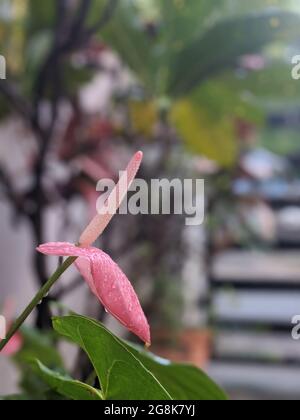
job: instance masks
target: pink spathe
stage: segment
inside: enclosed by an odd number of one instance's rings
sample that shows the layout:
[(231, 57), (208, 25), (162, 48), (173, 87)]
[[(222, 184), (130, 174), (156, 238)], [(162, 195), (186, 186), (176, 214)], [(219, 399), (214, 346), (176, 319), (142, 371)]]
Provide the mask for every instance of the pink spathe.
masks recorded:
[(139, 169), (143, 158), (143, 152), (137, 152), (131, 160), (128, 166), (114, 189), (111, 193), (107, 200), (105, 208), (109, 209), (109, 211), (96, 215), (95, 217), (82, 234), (78, 243), (82, 246), (88, 246), (92, 245), (103, 232), (113, 217), (116, 213), (127, 193), (134, 180)]
[(136, 294), (131, 284), (119, 267), (107, 254), (97, 248), (89, 247), (83, 248), (67, 243), (50, 243), (39, 246), (37, 250), (46, 255), (78, 257), (75, 264), (79, 271), (90, 287), (92, 291), (100, 301), (109, 313), (121, 322), (125, 327), (136, 335), (149, 346), (151, 342), (149, 326)]

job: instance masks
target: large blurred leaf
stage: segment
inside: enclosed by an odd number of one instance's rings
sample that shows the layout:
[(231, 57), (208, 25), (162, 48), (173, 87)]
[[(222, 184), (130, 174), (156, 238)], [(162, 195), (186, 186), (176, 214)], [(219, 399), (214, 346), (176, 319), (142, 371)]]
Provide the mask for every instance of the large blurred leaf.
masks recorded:
[(175, 57), (172, 64), (172, 73), (168, 89), (169, 93), (174, 96), (185, 95), (205, 80), (223, 71), (236, 63), (237, 58), (244, 54), (248, 54), (258, 52), (266, 45), (272, 42), (277, 41), (289, 42), (296, 39), (299, 35), (300, 15), (276, 10), (278, 11), (269, 11), (259, 14), (254, 14), (234, 18), (219, 22), (198, 39), (194, 41)]
[(14, 356), (14, 361), (18, 366), (21, 374), (20, 375), (19, 385), (23, 392), (35, 399), (44, 399), (49, 389), (48, 385), (39, 377), (35, 373), (32, 368), (32, 361), (38, 359), (44, 364), (52, 368), (56, 368), (63, 369), (63, 363), (60, 355), (55, 345), (55, 338), (53, 333), (49, 331), (49, 334), (43, 333), (43, 334), (36, 330), (29, 327), (23, 327), (22, 330), (23, 345), (21, 350)]
[(25, 20), (27, 8), (27, 0), (21, 2), (17, 0), (5, 1), (1, 0), (0, 3), (0, 53), (5, 56), (7, 64), (7, 69), (10, 75), (16, 75), (21, 71), (24, 64), (24, 52), (23, 54), (25, 38)]
[(187, 149), (194, 153), (203, 155), (217, 162), (222, 166), (229, 167), (235, 163), (237, 155), (237, 143), (235, 137), (234, 124), (233, 120), (226, 115), (220, 117), (212, 115), (204, 106), (197, 106), (191, 101), (187, 99), (179, 101), (174, 105), (171, 114), (171, 119), (176, 128), (186, 145)]
[(207, 81), (202, 84), (189, 95), (186, 99), (191, 101), (196, 110), (200, 108), (204, 108), (211, 119), (214, 125), (226, 117), (227, 118), (233, 120), (238, 118), (257, 124), (262, 124), (264, 120), (265, 114), (262, 109), (252, 102), (247, 94), (249, 85), (246, 79), (243, 84), (230, 73), (230, 81), (224, 76), (214, 78)]
[(156, 89), (156, 85), (155, 81), (158, 75), (158, 60), (162, 53), (159, 48), (156, 38), (148, 35), (135, 1), (129, 0), (121, 0), (119, 4), (112, 20), (104, 29), (101, 35), (115, 51), (117, 51), (127, 66), (131, 69), (144, 85), (149, 93), (154, 93)]
[(194, 92), (184, 99), (175, 102), (171, 111), (171, 119), (185, 143), (188, 149), (194, 153), (199, 153), (209, 158), (214, 160), (223, 166), (230, 166), (235, 163), (237, 155), (237, 147), (235, 126), (236, 120), (241, 120), (258, 125), (262, 125), (265, 120), (265, 110), (251, 99), (249, 99), (248, 83), (247, 78), (244, 82), (228, 72), (228, 75), (213, 78), (202, 83)]
[[(285, 0), (267, 0), (248, 2), (242, 2), (235, 0), (221, 0), (217, 2), (209, 0), (122, 0), (114, 17), (102, 35), (109, 44), (116, 50), (127, 65), (133, 70), (150, 94), (175, 96), (187, 94), (192, 89), (208, 78), (222, 72), (227, 68), (235, 64), (240, 55), (261, 51), (263, 47), (275, 41), (289, 42), (295, 40), (299, 35), (300, 16), (287, 10), (291, 8)], [(276, 6), (282, 9), (276, 9), (267, 6)]]
[(55, 347), (55, 338), (52, 333), (47, 334), (43, 333), (43, 334), (36, 330), (32, 328), (28, 327), (23, 327), (22, 330), (23, 345), (21, 350), (16, 354), (15, 359), (19, 363), (26, 363), (34, 359), (38, 359), (44, 364), (49, 366), (62, 367), (63, 363), (60, 355), (58, 351)]
[(152, 101), (146, 101), (132, 100), (129, 104), (129, 112), (131, 124), (131, 127), (135, 133), (146, 136), (150, 136), (153, 132), (156, 123), (158, 119), (158, 114), (155, 103)]
[(52, 29), (54, 24), (55, 18), (55, 12), (56, 2), (54, 1), (41, 2), (40, 0), (28, 0), (28, 17), (27, 24), (28, 34), (31, 35), (35, 34), (40, 31), (43, 31)]
[[(179, 51), (188, 44), (198, 37), (202, 36), (209, 28), (225, 19), (238, 17), (254, 11), (258, 12), (263, 10), (270, 5), (272, 0), (252, 0), (251, 2), (238, 0), (219, 0), (215, 1), (211, 0), (152, 0), (157, 6), (161, 18), (161, 31), (165, 40), (173, 54)], [(273, 4), (282, 6), (287, 0), (273, 0)]]
[(292, 66), (288, 63), (276, 60), (278, 61), (271, 61), (265, 68), (254, 71), (245, 71), (240, 74), (236, 74), (233, 72), (226, 72), (222, 77), (222, 83), (226, 85), (227, 89), (232, 91), (239, 92), (240, 95), (248, 96), (250, 103), (257, 107), (258, 104), (266, 105), (271, 104), (266, 108), (270, 110), (279, 103), (285, 106), (289, 104), (294, 106), (296, 101), (300, 102), (300, 93), (299, 89), (295, 89), (297, 83), (291, 76), (291, 72)]
[[(81, 316), (74, 315), (67, 317), (54, 319), (54, 328), (58, 332), (79, 344), (88, 354), (97, 372), (103, 388), (103, 392), (108, 399), (150, 399), (192, 399), (203, 400), (210, 399), (215, 400), (227, 398), (217, 385), (198, 369), (188, 365), (174, 364), (168, 361), (157, 358), (134, 347), (114, 336), (103, 326), (95, 321)], [(150, 377), (145, 376), (145, 371)]]

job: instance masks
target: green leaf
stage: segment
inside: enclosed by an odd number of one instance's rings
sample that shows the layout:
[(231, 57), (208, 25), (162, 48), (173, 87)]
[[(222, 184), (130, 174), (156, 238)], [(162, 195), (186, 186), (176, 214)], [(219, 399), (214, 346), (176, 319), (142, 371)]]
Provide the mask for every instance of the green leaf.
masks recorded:
[(42, 31), (46, 29), (52, 29), (55, 22), (55, 2), (51, 2), (43, 3), (38, 0), (29, 0), (27, 8), (27, 22), (28, 34), (32, 35), (38, 33), (36, 32)]
[[(165, 37), (172, 48), (172, 42), (180, 41), (184, 45), (188, 44), (194, 39), (207, 31), (208, 28), (226, 19), (248, 14), (252, 12), (262, 12), (268, 7), (272, 6), (271, 2), (273, 2), (273, 6), (279, 7), (288, 10), (293, 9), (288, 6), (287, 0), (253, 0), (249, 1), (233, 0), (220, 0), (216, 1), (208, 0), (149, 0), (155, 3), (162, 18), (161, 32), (165, 32)], [(138, 2), (142, 0), (134, 0)]]
[(54, 390), (58, 393), (70, 399), (75, 400), (102, 400), (101, 392), (98, 390), (86, 384), (72, 379), (57, 372), (51, 370), (46, 367), (40, 362), (36, 360), (35, 369), (36, 371), (43, 380)]
[(158, 357), (151, 353), (147, 352), (140, 348), (131, 346), (129, 347), (133, 353), (158, 379), (163, 386), (168, 390), (174, 400), (227, 400), (227, 397), (223, 390), (216, 384), (201, 370), (189, 364), (183, 364), (173, 363), (168, 360)]
[(55, 347), (54, 338), (54, 333), (44, 334), (46, 333), (41, 334), (38, 330), (28, 327), (23, 327), (22, 330), (23, 345), (21, 350), (17, 353), (15, 357), (15, 361), (19, 363), (26, 363), (31, 360), (35, 359), (39, 359), (43, 363), (49, 366), (62, 367), (63, 363), (60, 355), (58, 351)]
[(56, 348), (54, 333), (52, 332), (42, 334), (38, 331), (29, 327), (23, 327), (21, 332), (23, 340), (23, 344), (22, 348), (14, 357), (14, 361), (18, 366), (21, 373), (19, 386), (26, 395), (30, 395), (34, 399), (44, 399), (44, 395), (49, 388), (33, 370), (31, 365), (32, 361), (37, 359), (49, 367), (63, 369), (63, 363), (60, 355)]
[[(149, 386), (148, 381), (145, 381), (144, 369), (141, 369), (139, 365), (132, 366), (134, 365), (121, 361), (115, 361), (108, 373), (108, 385), (105, 397), (106, 400), (116, 400), (120, 399), (125, 400), (141, 400), (162, 399), (159, 394), (157, 397), (153, 398), (154, 395), (152, 389), (147, 387)], [(162, 398), (167, 399), (171, 398)]]
[[(95, 321), (84, 317), (74, 315), (62, 318), (54, 318), (54, 329), (61, 334), (72, 340), (80, 346), (88, 355), (94, 367), (99, 379), (103, 393), (106, 397), (111, 399), (110, 394), (111, 392), (116, 399), (124, 399), (124, 395), (128, 395), (128, 390), (118, 388), (109, 378), (112, 369), (113, 378), (117, 369), (126, 370), (126, 365), (131, 366), (126, 381), (130, 381), (132, 389), (135, 399), (144, 400), (169, 400), (172, 398), (155, 377), (129, 350), (126, 345), (103, 326)], [(121, 368), (119, 365), (113, 368), (116, 361), (124, 362)]]
[(242, 81), (231, 72), (227, 72), (221, 76), (213, 78), (204, 82), (187, 97), (174, 102), (170, 115), (173, 123), (188, 149), (193, 153), (201, 154), (215, 161), (220, 165), (224, 167), (230, 167), (236, 163), (238, 151), (238, 143), (236, 137), (236, 120), (240, 119), (258, 125), (263, 125), (266, 115), (263, 108), (253, 103), (253, 97), (248, 90), (248, 95), (244, 93), (250, 85), (248, 78)]
[(139, 12), (136, 2), (131, 0), (120, 1), (112, 19), (101, 33), (101, 37), (117, 52), (128, 67), (135, 72), (135, 74), (150, 92), (155, 89), (155, 80), (157, 76), (160, 55), (158, 46), (155, 39), (150, 37), (147, 33)]
[(181, 364), (174, 364), (170, 362), (156, 357), (139, 349), (116, 337), (102, 325), (95, 321), (78, 315), (74, 315), (66, 317), (54, 319), (54, 327), (56, 331), (77, 343), (87, 352), (94, 366), (100, 380), (105, 397), (109, 399), (176, 399), (187, 400), (191, 399), (204, 400), (223, 400), (227, 398), (220, 388), (200, 370), (193, 366)]
[[(262, 105), (270, 103), (270, 106), (266, 106), (267, 111), (282, 109), (282, 105), (284, 104), (284, 108), (287, 106), (294, 106), (300, 99), (299, 89), (295, 89), (295, 81), (291, 76), (292, 65), (282, 60), (272, 60), (268, 65), (268, 66), (260, 70), (247, 72), (242, 77), (238, 77), (231, 72), (226, 72), (222, 77), (221, 82), (228, 90), (241, 93), (246, 93), (257, 107), (257, 103), (262, 102)], [(215, 79), (211, 79), (210, 83), (215, 82)], [(218, 80), (215, 85), (219, 85)]]
[(275, 41), (280, 41), (288, 43), (296, 39), (298, 35), (300, 22), (300, 15), (293, 13), (276, 10), (267, 11), (263, 13), (255, 13), (222, 21), (216, 24), (205, 33), (182, 50), (175, 58), (172, 65), (173, 70), (168, 89), (168, 92), (172, 95), (178, 96), (185, 95), (205, 80), (221, 72), (234, 65), (239, 57), (244, 54), (249, 54), (258, 52), (265, 46)]
[(216, 119), (204, 105), (197, 105), (189, 99), (185, 100), (177, 101), (173, 107), (171, 113), (171, 120), (184, 142), (188, 150), (195, 154), (203, 155), (215, 161), (223, 167), (232, 167), (236, 161), (237, 155), (237, 144), (235, 136), (234, 123), (233, 119), (226, 114)]

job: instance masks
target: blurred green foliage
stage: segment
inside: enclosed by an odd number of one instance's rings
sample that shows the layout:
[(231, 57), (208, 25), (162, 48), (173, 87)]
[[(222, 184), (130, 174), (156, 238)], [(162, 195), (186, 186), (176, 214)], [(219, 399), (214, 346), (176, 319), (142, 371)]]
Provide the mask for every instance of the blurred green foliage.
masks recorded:
[[(150, 98), (170, 97), (173, 109), (170, 113), (173, 122), (191, 152), (204, 154), (224, 166), (231, 166), (235, 162), (237, 155), (235, 124), (236, 118), (257, 124), (263, 122), (266, 109), (265, 98), (271, 95), (289, 100), (298, 96), (292, 85), (289, 64), (285, 62), (283, 51), (281, 60), (274, 62), (269, 60), (263, 68), (256, 71), (241, 70), (236, 72), (240, 56), (262, 52), (265, 47), (276, 42), (286, 46), (299, 37), (299, 15), (289, 10), (291, 3), (284, 1), (261, 1), (257, 2), (223, 1), (196, 1), (192, 0), (140, 1), (126, 0), (121, 3), (113, 20), (106, 29), (103, 36), (134, 72)], [(143, 114), (147, 115), (146, 105), (139, 104), (146, 109)]]
[[(236, 71), (240, 56), (263, 52), (265, 47), (276, 42), (286, 47), (299, 38), (300, 17), (293, 1), (281, 0), (265, 0), (246, 2), (235, 0), (121, 0), (112, 19), (98, 37), (105, 40), (120, 56), (124, 62), (134, 73), (145, 92), (145, 98), (133, 111), (134, 116), (133, 127), (146, 136), (151, 132), (149, 121), (155, 120), (155, 112), (150, 109), (156, 104), (159, 116), (161, 98), (167, 98), (176, 115), (172, 120), (191, 152), (204, 154), (225, 166), (234, 164), (237, 155), (234, 124), (237, 117), (255, 123), (263, 120), (267, 98), (299, 99), (290, 76), (290, 69), (282, 50), (281, 58), (274, 63), (271, 59), (260, 71)], [(19, 0), (0, 0), (0, 50), (7, 58), (10, 77), (17, 82), (22, 92), (29, 97), (34, 97), (35, 79), (52, 43), (55, 24), (55, 2), (41, 2), (37, 0), (24, 0), (21, 6)], [(74, 67), (71, 60), (66, 60), (64, 67), (65, 94), (74, 95), (82, 84), (91, 78), (91, 69)], [(93, 0), (86, 21), (91, 24), (100, 16), (106, 3), (104, 0)], [(3, 113), (6, 108), (1, 105)]]

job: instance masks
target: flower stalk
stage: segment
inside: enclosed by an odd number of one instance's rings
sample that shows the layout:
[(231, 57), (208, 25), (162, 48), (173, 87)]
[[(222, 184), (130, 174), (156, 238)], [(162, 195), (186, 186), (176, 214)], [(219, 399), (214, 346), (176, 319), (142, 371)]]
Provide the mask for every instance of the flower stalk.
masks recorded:
[(50, 290), (53, 286), (59, 279), (66, 270), (76, 261), (77, 257), (68, 257), (63, 263), (49, 279), (36, 295), (17, 320), (14, 323), (8, 332), (6, 338), (0, 342), (0, 352), (2, 351), (16, 333), (31, 314), (36, 307), (46, 297)]

